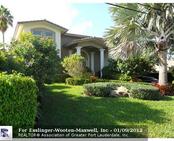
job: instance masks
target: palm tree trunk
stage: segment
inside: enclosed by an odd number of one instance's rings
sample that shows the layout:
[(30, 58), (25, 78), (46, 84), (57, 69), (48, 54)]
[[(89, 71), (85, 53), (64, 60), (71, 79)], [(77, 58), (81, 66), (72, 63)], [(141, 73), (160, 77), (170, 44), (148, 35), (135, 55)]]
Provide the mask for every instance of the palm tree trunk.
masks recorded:
[(159, 62), (159, 85), (167, 85), (168, 82), (167, 77), (167, 50), (162, 50), (164, 51), (160, 51), (158, 52)]

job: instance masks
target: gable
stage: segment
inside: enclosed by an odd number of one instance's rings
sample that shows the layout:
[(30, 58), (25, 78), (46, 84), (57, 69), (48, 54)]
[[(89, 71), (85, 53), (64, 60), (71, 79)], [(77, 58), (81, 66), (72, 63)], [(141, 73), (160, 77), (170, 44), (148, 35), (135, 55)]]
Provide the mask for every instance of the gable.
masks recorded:
[(14, 39), (18, 39), (21, 33), (24, 32), (31, 32), (32, 29), (39, 28), (44, 28), (55, 32), (60, 34), (64, 33), (68, 31), (67, 29), (63, 27), (53, 23), (46, 20), (37, 20), (35, 21), (29, 21), (19, 22), (17, 23), (13, 37)]
[(50, 37), (55, 41), (57, 50), (58, 50), (59, 57), (61, 57), (61, 34), (62, 34), (68, 31), (67, 29), (58, 25), (53, 23), (46, 20), (38, 20), (36, 21), (32, 21), (18, 22), (18, 24), (17, 24), (13, 38), (13, 39), (18, 40), (21, 34), (21, 33), (26, 32), (31, 32), (35, 35), (42, 36)]

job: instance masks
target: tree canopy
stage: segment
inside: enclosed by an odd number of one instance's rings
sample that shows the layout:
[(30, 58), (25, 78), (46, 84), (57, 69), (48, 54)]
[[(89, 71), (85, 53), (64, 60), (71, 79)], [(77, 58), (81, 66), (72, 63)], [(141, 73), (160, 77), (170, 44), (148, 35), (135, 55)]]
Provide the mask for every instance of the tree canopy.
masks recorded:
[(121, 4), (110, 7), (110, 11), (115, 25), (107, 29), (105, 37), (106, 42), (107, 46), (111, 48), (110, 52), (111, 56), (118, 57), (126, 58), (130, 56), (130, 55), (134, 55), (145, 49), (149, 48), (154, 49), (152, 55), (156, 53), (158, 54), (159, 62), (160, 71), (159, 72), (159, 82), (162, 86), (167, 84), (167, 50), (172, 46), (174, 30), (174, 4), (165, 3), (161, 3), (137, 4), (127, 4)]

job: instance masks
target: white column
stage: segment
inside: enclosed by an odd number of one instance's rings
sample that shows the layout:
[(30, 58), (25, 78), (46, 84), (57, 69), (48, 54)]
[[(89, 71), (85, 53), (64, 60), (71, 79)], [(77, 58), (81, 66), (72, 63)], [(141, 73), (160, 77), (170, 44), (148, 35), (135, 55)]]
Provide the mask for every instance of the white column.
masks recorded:
[(104, 50), (106, 49), (101, 48), (100, 51), (100, 77), (102, 77), (102, 70), (104, 66)]
[(91, 70), (93, 74), (95, 73), (94, 66), (94, 52), (91, 52), (90, 56), (91, 58), (90, 57), (91, 63)]
[(58, 50), (58, 54), (61, 59), (61, 37), (60, 33), (57, 33), (56, 31), (55, 37), (56, 47)]
[(76, 48), (77, 52), (75, 52), (79, 55), (81, 55), (81, 48), (83, 48), (79, 46), (77, 47)]
[(87, 58), (86, 64), (89, 69), (90, 67), (90, 58), (89, 54), (85, 54), (87, 55), (87, 56), (86, 60)]
[(69, 56), (73, 54), (73, 50), (69, 50)]

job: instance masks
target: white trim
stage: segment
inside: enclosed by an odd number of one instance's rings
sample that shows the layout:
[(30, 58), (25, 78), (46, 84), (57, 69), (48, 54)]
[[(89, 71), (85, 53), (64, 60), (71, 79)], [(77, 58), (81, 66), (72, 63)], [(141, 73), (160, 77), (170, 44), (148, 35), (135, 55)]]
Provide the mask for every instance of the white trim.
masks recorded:
[(102, 77), (102, 70), (104, 66), (104, 50), (106, 50), (102, 48), (98, 50), (100, 50), (100, 77)]
[(56, 32), (55, 36), (56, 38), (55, 39), (56, 43), (56, 47), (58, 50), (58, 54), (61, 59), (61, 37), (60, 33), (58, 33)]
[(83, 47), (79, 46), (77, 47), (76, 48), (77, 52), (75, 52), (79, 55), (81, 55), (81, 48)]

